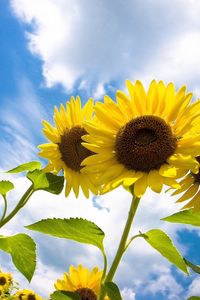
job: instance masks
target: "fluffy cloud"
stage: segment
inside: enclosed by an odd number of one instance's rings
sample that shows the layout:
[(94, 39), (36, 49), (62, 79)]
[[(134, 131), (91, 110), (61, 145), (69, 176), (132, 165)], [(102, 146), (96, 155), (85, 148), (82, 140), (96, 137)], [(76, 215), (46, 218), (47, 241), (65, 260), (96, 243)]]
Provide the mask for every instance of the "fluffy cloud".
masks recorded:
[(91, 85), (95, 86), (94, 94), (100, 96), (104, 90), (104, 84), (117, 79), (123, 80), (127, 77), (134, 79), (139, 77), (148, 80), (154, 77), (163, 78), (168, 81), (173, 80), (178, 83), (180, 82), (198, 85), (198, 77), (200, 64), (199, 53), (200, 49), (199, 36), (199, 20), (200, 6), (198, 0), (175, 0), (172, 5), (169, 1), (126, 1), (126, 5), (122, 5), (121, 1), (102, 1), (52, 0), (34, 1), (30, 3), (25, 0), (11, 0), (12, 9), (19, 19), (26, 24), (32, 25), (27, 34), (29, 48), (32, 53), (40, 57), (43, 65), (43, 76), (48, 87), (60, 83), (68, 90), (75, 86), (86, 87), (90, 91)]

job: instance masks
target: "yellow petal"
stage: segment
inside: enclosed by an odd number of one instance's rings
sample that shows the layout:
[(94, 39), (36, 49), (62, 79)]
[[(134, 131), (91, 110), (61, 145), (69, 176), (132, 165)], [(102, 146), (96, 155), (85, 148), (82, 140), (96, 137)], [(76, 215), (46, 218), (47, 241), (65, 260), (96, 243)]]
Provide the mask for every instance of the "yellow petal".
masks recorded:
[(149, 174), (143, 173), (143, 176), (135, 182), (134, 187), (134, 192), (135, 196), (140, 198), (145, 192), (147, 188), (148, 185), (147, 180), (147, 175)]

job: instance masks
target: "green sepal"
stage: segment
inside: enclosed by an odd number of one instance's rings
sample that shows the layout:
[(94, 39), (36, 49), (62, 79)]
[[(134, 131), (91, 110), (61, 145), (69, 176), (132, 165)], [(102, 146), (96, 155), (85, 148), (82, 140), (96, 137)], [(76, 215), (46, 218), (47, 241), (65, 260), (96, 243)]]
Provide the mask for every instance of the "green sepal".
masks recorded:
[(118, 287), (114, 282), (105, 282), (103, 286), (103, 289), (107, 295), (110, 299), (111, 300), (122, 300), (122, 299), (119, 288)]
[(31, 237), (26, 234), (22, 233), (24, 234), (19, 234), (11, 236), (6, 237), (4, 236), (0, 236), (0, 249), (7, 253), (11, 254), (12, 260), (13, 262), (16, 267), (27, 279), (30, 282), (34, 273), (36, 265), (36, 247), (35, 243), (32, 239)]
[(41, 167), (41, 163), (38, 161), (30, 161), (32, 162), (25, 163), (18, 166), (6, 172), (7, 173), (18, 173), (26, 171), (34, 171), (36, 169), (40, 169)]
[(6, 196), (6, 195), (10, 190), (14, 189), (14, 184), (11, 182), (6, 180), (2, 180), (1, 182), (0, 180), (0, 193), (2, 196)]
[(146, 241), (164, 257), (178, 268), (188, 275), (189, 275), (187, 268), (187, 266), (184, 260), (184, 259), (174, 245), (169, 237), (166, 233), (159, 229), (153, 229), (141, 235)]
[(27, 177), (33, 184), (33, 188), (35, 191), (38, 190), (44, 190), (51, 193), (59, 195), (62, 191), (64, 186), (64, 176), (58, 176), (51, 173), (45, 173), (41, 170), (35, 170), (31, 172), (28, 172)]
[(196, 226), (200, 226), (200, 212), (195, 212), (191, 209), (187, 209), (179, 212), (167, 217), (161, 219), (161, 220), (173, 223), (189, 224), (190, 225)]

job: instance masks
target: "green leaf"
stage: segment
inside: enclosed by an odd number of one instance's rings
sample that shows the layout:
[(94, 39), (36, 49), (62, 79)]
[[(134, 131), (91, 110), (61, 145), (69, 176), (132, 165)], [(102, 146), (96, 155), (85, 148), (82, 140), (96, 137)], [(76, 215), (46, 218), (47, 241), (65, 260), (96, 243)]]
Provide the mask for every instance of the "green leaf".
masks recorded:
[(187, 274), (188, 274), (188, 272), (186, 264), (183, 258), (176, 248), (175, 247), (172, 242), (168, 235), (166, 233), (159, 229), (153, 229), (149, 231), (142, 235), (147, 242), (163, 256), (176, 266), (178, 268)]
[(36, 247), (35, 243), (32, 239), (31, 237), (26, 234), (18, 234), (16, 235), (7, 237), (1, 236), (0, 237), (0, 249), (8, 253), (12, 256), (12, 260), (17, 269), (30, 281), (31, 281), (33, 275), (35, 270), (36, 264)]
[(106, 293), (110, 299), (111, 300), (122, 300), (122, 299), (119, 288), (118, 287), (114, 282), (105, 282), (103, 287)]
[(188, 300), (200, 300), (200, 297), (196, 296), (192, 296), (187, 299)]
[(31, 172), (28, 172), (27, 177), (32, 182), (34, 187), (33, 186), (34, 190), (44, 190), (54, 194), (59, 194), (62, 192), (64, 185), (64, 177), (62, 176), (58, 176), (51, 173), (45, 173), (41, 170), (35, 170)]
[(196, 265), (184, 258), (184, 260), (187, 266), (188, 266), (196, 273), (200, 274), (200, 266), (198, 265)]
[(26, 228), (46, 234), (61, 238), (70, 239), (82, 243), (90, 244), (95, 246), (99, 248), (103, 252), (104, 250), (103, 245), (104, 233), (97, 225), (90, 221), (79, 218), (61, 219), (57, 219), (48, 219), (42, 220), (38, 222), (28, 226)]
[(173, 223), (179, 223), (192, 225), (196, 226), (200, 226), (200, 212), (193, 212), (193, 210), (191, 209), (187, 210), (184, 210), (167, 217), (162, 219), (162, 220)]
[(6, 172), (9, 173), (18, 173), (26, 171), (32, 171), (36, 169), (40, 169), (41, 165), (42, 164), (38, 161), (33, 161), (31, 162), (25, 163), (20, 165), (15, 168), (8, 171)]
[(81, 300), (80, 296), (78, 294), (70, 292), (60, 291), (56, 291), (52, 294), (51, 295), (51, 299), (54, 300)]
[(9, 181), (3, 181), (5, 180), (1, 181), (0, 182), (0, 194), (3, 196), (5, 196), (7, 193), (8, 192), (13, 189), (14, 189), (14, 187), (13, 183)]

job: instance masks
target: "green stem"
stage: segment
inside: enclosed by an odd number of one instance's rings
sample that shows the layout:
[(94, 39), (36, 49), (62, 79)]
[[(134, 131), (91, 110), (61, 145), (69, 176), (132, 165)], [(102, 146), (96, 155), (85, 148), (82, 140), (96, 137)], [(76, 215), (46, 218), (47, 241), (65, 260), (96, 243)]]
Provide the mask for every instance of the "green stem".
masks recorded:
[(0, 222), (4, 219), (7, 211), (7, 200), (5, 195), (3, 195), (4, 203), (4, 209)]
[(101, 284), (104, 280), (106, 275), (107, 269), (107, 258), (105, 253), (103, 253), (104, 257), (104, 267), (102, 276), (101, 280)]
[(31, 196), (34, 192), (33, 186), (32, 184), (24, 194), (16, 206), (13, 210), (8, 216), (3, 219), (1, 219), (0, 224), (0, 228), (2, 227), (12, 219), (18, 212), (27, 202)]
[[(127, 221), (122, 235), (121, 240), (119, 244), (118, 249), (116, 253), (115, 257), (108, 273), (106, 277), (105, 282), (109, 282), (112, 281), (116, 271), (124, 252), (125, 252), (126, 246), (127, 241), (131, 226), (137, 209), (140, 200), (141, 199), (133, 196), (131, 206), (129, 212)], [(105, 293), (102, 288), (100, 293), (99, 300), (103, 300), (105, 295)]]

